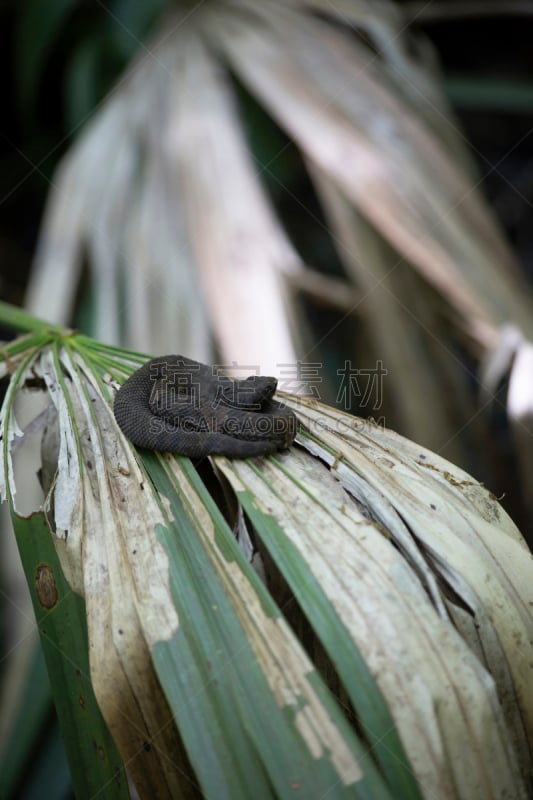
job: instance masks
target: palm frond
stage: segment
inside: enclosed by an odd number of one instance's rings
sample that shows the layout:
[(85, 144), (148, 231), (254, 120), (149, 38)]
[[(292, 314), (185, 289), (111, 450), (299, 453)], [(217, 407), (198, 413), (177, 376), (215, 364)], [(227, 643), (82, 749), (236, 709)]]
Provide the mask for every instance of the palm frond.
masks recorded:
[[(76, 680), (76, 671), (62, 668), (88, 658), (92, 688), (107, 726), (141, 796), (248, 796), (251, 791), (278, 798), (301, 793), (346, 797), (478, 796), (489, 787), (494, 796), (526, 797), (533, 723), (529, 686), (533, 647), (532, 562), (521, 536), (493, 497), (472, 478), (436, 455), (387, 430), (309, 400), (283, 395), (302, 423), (296, 446), (286, 453), (262, 459), (208, 459), (200, 471), (187, 458), (136, 452), (120, 434), (110, 406), (117, 385), (144, 358), (81, 336), (49, 332), (15, 341), (2, 352), (12, 378), (2, 413), (3, 487), (14, 512), (20, 549), (30, 542), (28, 531), (57, 553), (58, 564), (47, 554), (53, 578), (35, 585), (50, 605), (41, 624), (61, 658), (48, 666), (65, 686)], [(18, 517), (16, 505), (17, 472), (13, 457), (16, 396), (32, 387), (44, 392), (56, 409), (59, 432), (57, 475), (30, 524)], [(61, 622), (70, 601), (81, 604), (83, 600), (87, 617), (87, 641), (81, 628)], [(75, 714), (64, 695), (57, 708), (64, 723), (71, 716), (77, 737), (87, 736), (86, 719)], [(26, 566), (28, 583), (34, 580), (37, 549)], [(87, 762), (70, 752), (80, 775)], [(232, 526), (249, 545), (241, 549)]]

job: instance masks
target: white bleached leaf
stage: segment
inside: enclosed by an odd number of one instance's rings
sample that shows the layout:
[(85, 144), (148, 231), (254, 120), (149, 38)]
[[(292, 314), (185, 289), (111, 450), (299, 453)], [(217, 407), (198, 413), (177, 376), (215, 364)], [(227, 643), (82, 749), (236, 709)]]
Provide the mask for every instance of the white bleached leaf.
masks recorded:
[[(283, 396), (313, 436), (300, 435), (297, 441), (326, 464), (309, 464), (309, 458), (294, 451), (269, 463), (260, 472), (241, 462), (225, 462), (223, 470), (239, 498), (242, 491), (252, 492), (255, 506), (267, 517), (275, 520), (296, 549), (303, 564), (320, 584), (364, 658), (383, 693), (425, 794), (454, 798), (453, 784), (463, 796), (480, 796), (487, 771), (495, 796), (502, 798), (512, 785), (515, 797), (527, 797), (519, 776), (528, 772), (528, 743), (533, 737), (533, 720), (530, 691), (533, 644), (533, 561), (520, 534), (487, 491), (463, 471), (396, 434), (317, 403)], [(478, 753), (463, 769), (465, 748)]]

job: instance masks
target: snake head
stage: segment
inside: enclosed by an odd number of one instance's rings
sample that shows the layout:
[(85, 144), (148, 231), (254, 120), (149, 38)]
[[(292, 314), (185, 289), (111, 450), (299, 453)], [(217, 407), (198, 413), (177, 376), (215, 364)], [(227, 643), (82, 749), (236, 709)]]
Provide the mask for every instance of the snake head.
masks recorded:
[(239, 398), (243, 405), (239, 403), (239, 407), (244, 408), (255, 406), (261, 407), (272, 398), (277, 387), (277, 380), (273, 377), (252, 375), (244, 380), (238, 381), (238, 392), (243, 396)]
[(216, 398), (217, 404), (221, 404), (234, 409), (253, 411), (260, 411), (264, 405), (272, 398), (277, 386), (277, 380), (272, 377), (266, 377), (254, 375), (242, 380), (231, 379), (218, 375)]

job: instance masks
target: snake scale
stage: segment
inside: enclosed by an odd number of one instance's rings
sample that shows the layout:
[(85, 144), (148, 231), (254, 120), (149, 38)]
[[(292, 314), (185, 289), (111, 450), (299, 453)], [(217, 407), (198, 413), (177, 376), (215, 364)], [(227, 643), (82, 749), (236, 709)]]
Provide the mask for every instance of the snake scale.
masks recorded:
[(264, 455), (289, 447), (296, 435), (297, 423), (295, 415), (282, 404), (272, 399), (278, 383), (274, 377), (252, 376), (240, 381), (218, 374), (215, 368), (180, 355), (166, 355), (149, 360), (126, 380), (115, 396), (114, 415), (120, 428), (133, 444), (150, 450), (167, 451), (197, 459), (209, 455), (223, 455), (236, 458)]

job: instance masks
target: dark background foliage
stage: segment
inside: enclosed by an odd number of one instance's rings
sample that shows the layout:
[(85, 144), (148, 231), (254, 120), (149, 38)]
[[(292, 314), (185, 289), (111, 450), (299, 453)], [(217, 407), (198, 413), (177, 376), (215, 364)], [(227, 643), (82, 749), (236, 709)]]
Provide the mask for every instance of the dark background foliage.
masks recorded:
[[(94, 110), (118, 80), (127, 63), (142, 44), (160, 13), (169, 5), (165, 0), (145, 4), (121, 0), (105, 3), (88, 0), (50, 0), (45, 7), (35, 0), (18, 3), (8, 0), (0, 8), (0, 52), (4, 108), (0, 142), (0, 270), (3, 300), (21, 303), (48, 189), (56, 165)], [(480, 187), (490, 201), (528, 274), (533, 273), (533, 229), (529, 222), (533, 204), (533, 85), (531, 71), (531, 42), (533, 34), (533, 15), (526, 4), (434, 2), (429, 4), (405, 3), (410, 36), (425, 36), (435, 45), (442, 68), (444, 84), (479, 169)], [(269, 167), (280, 172), (280, 185), (295, 181), (289, 188), (301, 196), (308, 188), (298, 180), (300, 169), (291, 167), (291, 149)], [(303, 195), (307, 207), (313, 200)], [(495, 14), (486, 13), (493, 6)]]

